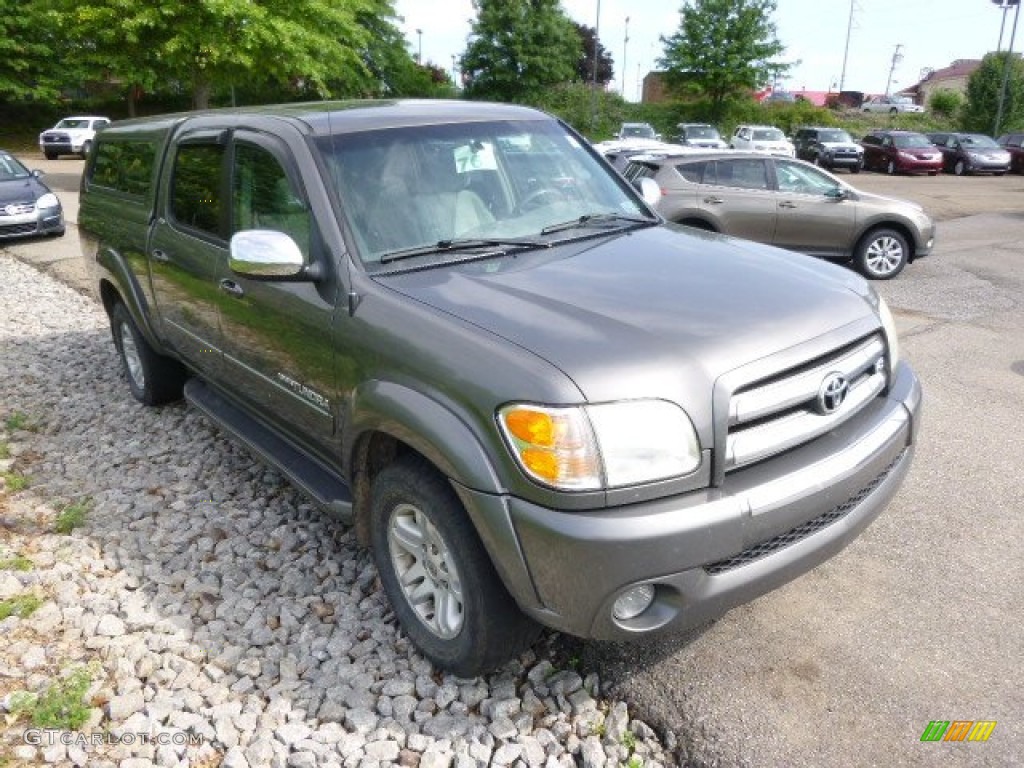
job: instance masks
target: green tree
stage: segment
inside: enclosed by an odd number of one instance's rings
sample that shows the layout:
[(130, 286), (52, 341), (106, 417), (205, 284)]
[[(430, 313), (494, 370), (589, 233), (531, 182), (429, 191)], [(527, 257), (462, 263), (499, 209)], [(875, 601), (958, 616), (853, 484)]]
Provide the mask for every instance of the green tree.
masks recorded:
[(563, 11), (558, 0), (472, 0), (477, 16), (472, 25), (471, 40), (461, 60), (461, 67), (466, 79), (466, 93), (468, 97), (491, 100), (522, 101), (542, 89), (571, 81), (582, 53), (582, 41), (572, 22)]
[(577, 23), (573, 23), (581, 39), (583, 50), (576, 66), (576, 78), (579, 82), (588, 83), (594, 82), (594, 54), (596, 45), (597, 51), (597, 82), (602, 85), (606, 85), (614, 76), (614, 66), (612, 56), (602, 44), (597, 40), (595, 28)]
[(60, 56), (65, 46), (60, 35), (56, 33), (56, 17), (48, 0), (0, 0), (0, 98), (19, 100), (34, 98), (53, 98), (59, 93), (62, 76), (59, 66)]
[(665, 47), (659, 66), (666, 70), (666, 82), (670, 89), (680, 92), (691, 91), (707, 99), (711, 105), (712, 119), (720, 119), (729, 101), (746, 97), (759, 86), (787, 72), (792, 65), (779, 60), (785, 49), (779, 40), (771, 18), (776, 9), (775, 0), (694, 0), (680, 9), (680, 26), (674, 35), (660, 40)]
[(328, 80), (357, 90), (369, 77), (361, 54), (368, 46), (368, 32), (357, 20), (358, 13), (374, 6), (392, 8), (390, 0), (291, 0), (287, 2), (235, 0), (191, 0), (187, 2), (161, 0), (59, 0), (64, 7), (66, 32), (77, 42), (81, 55), (109, 78), (136, 86), (153, 87), (176, 82), (189, 84), (195, 108), (208, 107), (214, 88), (258, 81), (286, 84), (296, 90), (329, 95)]
[[(988, 133), (1008, 128), (1024, 127), (1024, 64), (1018, 54), (1011, 55), (1006, 52), (986, 54), (979, 67), (971, 75), (967, 83), (966, 99), (961, 120), (964, 130)], [(1006, 63), (1010, 56), (1010, 68), (1000, 124), (997, 130), (995, 123)]]

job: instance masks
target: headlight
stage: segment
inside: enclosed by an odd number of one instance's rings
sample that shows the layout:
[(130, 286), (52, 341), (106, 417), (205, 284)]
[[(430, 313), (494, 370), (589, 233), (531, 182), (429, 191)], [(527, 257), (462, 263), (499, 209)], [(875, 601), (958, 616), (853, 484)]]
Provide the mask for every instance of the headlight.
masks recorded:
[(52, 208), (59, 207), (60, 203), (56, 195), (52, 193), (46, 193), (39, 197), (36, 202), (37, 208)]
[(894, 374), (899, 358), (898, 340), (895, 322), (892, 314), (883, 298), (879, 295), (878, 300), (878, 310), (889, 350), (889, 373), (891, 378)]
[(695, 431), (686, 413), (675, 404), (659, 400), (638, 400), (584, 406), (552, 407), (529, 404), (512, 404), (499, 409), (498, 420), (502, 431), (519, 466), (534, 480), (560, 490), (598, 490), (656, 481), (689, 474), (700, 464), (700, 450)]

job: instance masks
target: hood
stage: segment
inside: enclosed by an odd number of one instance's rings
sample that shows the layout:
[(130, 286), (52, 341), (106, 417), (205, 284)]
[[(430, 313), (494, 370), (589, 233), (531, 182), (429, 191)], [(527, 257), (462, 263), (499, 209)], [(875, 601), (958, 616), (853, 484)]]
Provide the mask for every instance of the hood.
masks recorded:
[(19, 202), (34, 202), (41, 196), (50, 190), (33, 177), (22, 179), (17, 179), (0, 182), (0, 205)]
[(568, 374), (590, 402), (640, 396), (681, 398), (682, 394), (708, 399), (710, 386), (721, 374), (869, 316), (868, 284), (848, 270), (812, 258), (755, 243), (664, 225), (532, 252), (452, 266), (376, 277), (378, 281), (409, 297), (460, 318), (535, 353)]
[(820, 142), (822, 146), (828, 149), (833, 150), (841, 149), (842, 150), (850, 150), (860, 152), (864, 149), (858, 144), (850, 142)]

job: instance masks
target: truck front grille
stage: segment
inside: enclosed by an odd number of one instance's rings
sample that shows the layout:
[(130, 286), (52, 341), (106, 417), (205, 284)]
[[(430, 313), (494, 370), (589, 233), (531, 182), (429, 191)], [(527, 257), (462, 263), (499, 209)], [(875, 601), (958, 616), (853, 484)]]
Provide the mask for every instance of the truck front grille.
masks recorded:
[(836, 428), (885, 391), (887, 384), (886, 346), (880, 336), (875, 334), (784, 374), (740, 389), (730, 399), (724, 466), (726, 472), (747, 466), (803, 444)]
[(879, 487), (904, 457), (905, 450), (879, 473), (876, 477), (847, 500), (816, 517), (768, 540), (757, 544), (731, 557), (704, 566), (704, 570), (710, 574), (715, 575), (737, 568), (772, 554), (796, 543), (840, 520), (854, 509)]

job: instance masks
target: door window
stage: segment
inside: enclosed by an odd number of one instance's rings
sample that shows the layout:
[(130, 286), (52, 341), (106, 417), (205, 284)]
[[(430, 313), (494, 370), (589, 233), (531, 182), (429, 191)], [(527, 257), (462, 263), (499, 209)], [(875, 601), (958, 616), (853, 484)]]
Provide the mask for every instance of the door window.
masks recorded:
[(816, 195), (823, 195), (828, 191), (837, 188), (837, 182), (813, 168), (783, 161), (776, 161), (776, 174), (778, 189), (783, 192)]
[(182, 144), (176, 153), (170, 198), (172, 218), (180, 225), (219, 237), (221, 233), (221, 216), (222, 206), (220, 185), (222, 161), (224, 149), (220, 144), (195, 144)]
[(311, 218), (309, 210), (291, 183), (286, 172), (274, 155), (259, 147), (241, 143), (236, 145), (234, 156), (232, 201), (233, 205), (232, 234), (244, 230), (259, 229), (279, 231), (290, 236), (296, 242), (308, 262), (310, 246)]
[(755, 158), (745, 158), (739, 159), (715, 161), (713, 171), (710, 163), (703, 182), (736, 188), (759, 190), (769, 190), (769, 184), (764, 160)]

